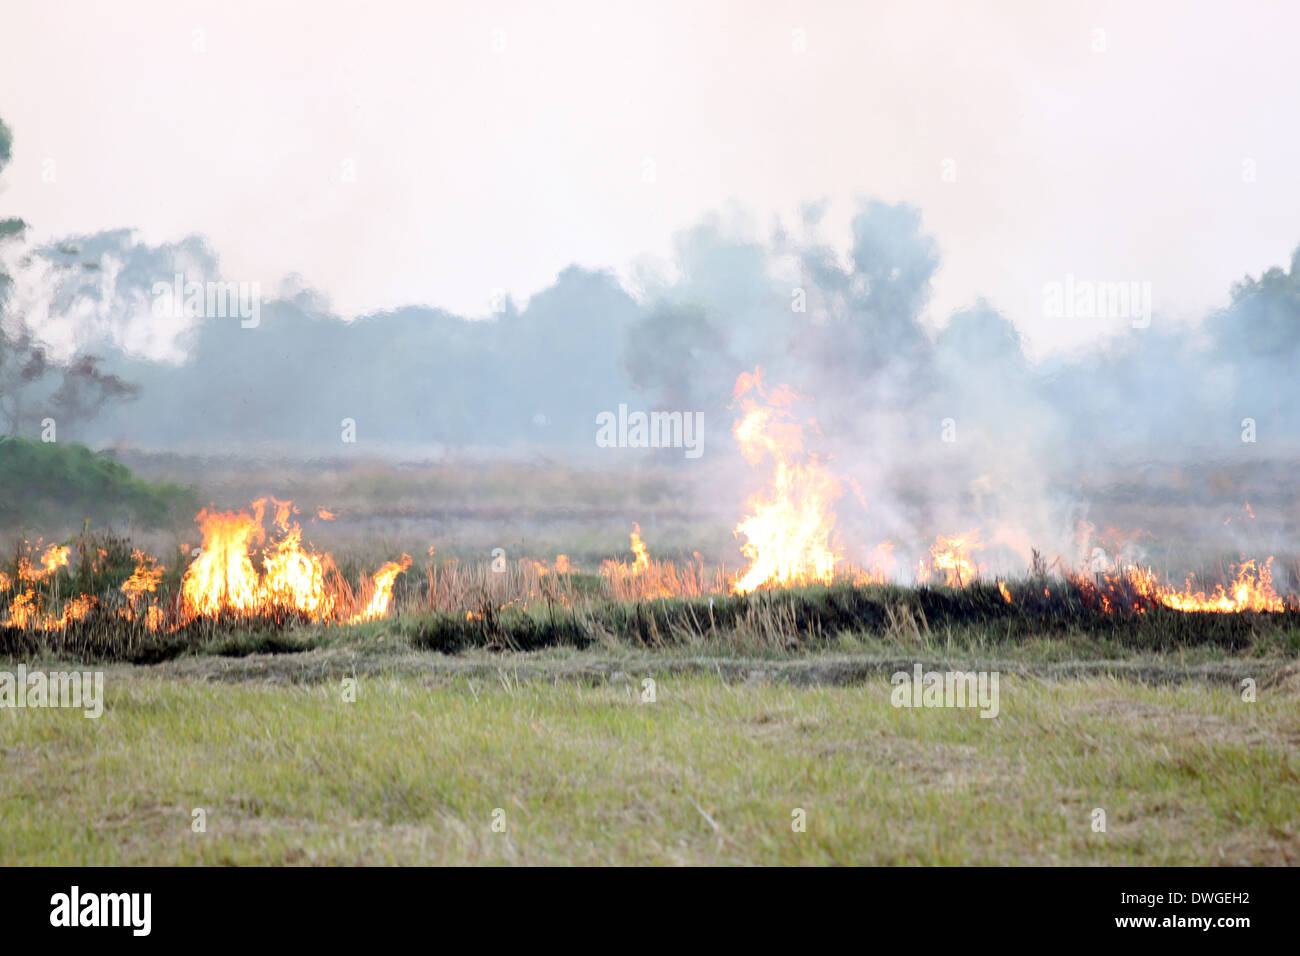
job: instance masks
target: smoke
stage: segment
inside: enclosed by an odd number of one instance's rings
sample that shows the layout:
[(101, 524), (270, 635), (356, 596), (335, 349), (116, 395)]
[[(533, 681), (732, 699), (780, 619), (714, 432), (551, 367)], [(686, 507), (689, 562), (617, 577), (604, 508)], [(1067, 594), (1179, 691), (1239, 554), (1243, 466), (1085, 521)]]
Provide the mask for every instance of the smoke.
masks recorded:
[[(634, 329), (628, 346), (642, 385), (661, 403), (692, 402), (706, 409), (708, 421), (729, 420), (719, 393), (729, 370), (765, 366), (770, 380), (790, 382), (809, 398), (804, 411), (820, 432), (816, 444), (854, 491), (839, 504), (839, 522), (850, 559), (862, 560), (883, 539), (896, 543), (902, 561), (911, 562), (936, 535), (980, 527), (987, 550), (979, 558), (994, 567), (1022, 569), (1037, 548), (1076, 564), (1102, 547), (1105, 554), (1171, 560), (1189, 542), (1226, 552), (1279, 551), (1295, 539), (1289, 472), (1300, 445), (1295, 376), (1300, 315), (1300, 251), (1287, 271), (1276, 268), (1234, 286), (1229, 305), (1194, 324), (1135, 314), (1131, 326), (1088, 350), (1031, 361), (1017, 323), (982, 300), (952, 314), (930, 335), (922, 319), (940, 257), (915, 208), (868, 201), (853, 219), (847, 257), (819, 236), (820, 209), (809, 206), (799, 239), (779, 229), (766, 247), (707, 222), (678, 245), (677, 284), (662, 298), (673, 307), (650, 312)], [(1248, 502), (1265, 503), (1258, 519), (1231, 521)], [(746, 480), (734, 470), (709, 490), (723, 496), (727, 482)]]
[[(506, 298), (492, 315), (470, 318), (419, 304), (350, 319), (334, 314), (327, 300), (292, 276), (261, 305), (254, 328), (232, 316), (158, 310), (158, 283), (234, 281), (200, 237), (151, 248), (125, 229), (28, 247), (19, 220), (0, 223), (7, 377), (0, 390), (13, 431), (31, 430), (47, 412), (72, 420), (90, 443), (209, 452), (273, 453), (315, 458), (349, 453), (346, 422), (362, 455), (414, 458), (452, 449), (558, 456), (581, 462), (636, 461), (683, 470), (702, 499), (731, 514), (756, 478), (741, 465), (730, 437), (732, 387), (739, 373), (762, 366), (768, 381), (788, 383), (803, 396), (810, 443), (852, 490), (838, 506), (851, 561), (888, 538), (908, 561), (936, 535), (981, 526), (993, 563), (1025, 562), (1034, 545), (1062, 555), (1088, 554), (1110, 527), (1127, 528), (1131, 539), (1171, 536), (1223, 542), (1224, 509), (1249, 501), (1288, 512), (1290, 465), (1300, 447), (1295, 370), (1300, 346), (1300, 257), (1234, 285), (1228, 305), (1192, 324), (1149, 315), (1088, 350), (1031, 360), (1017, 321), (980, 300), (937, 323), (925, 314), (941, 253), (912, 205), (862, 202), (846, 236), (823, 236), (823, 204), (808, 204), (793, 231), (779, 222), (763, 237), (743, 212), (711, 215), (678, 236), (672, 262), (640, 267), (632, 292), (608, 269), (571, 266), (521, 308)], [(672, 450), (602, 449), (594, 442), (597, 416), (620, 406), (704, 414), (706, 455), (697, 464)], [(1280, 539), (1296, 531), (1285, 517), (1254, 525), (1256, 539)], [(0, 167), (9, 156), (9, 132), (0, 126)], [(1251, 545), (1233, 527), (1230, 545)]]

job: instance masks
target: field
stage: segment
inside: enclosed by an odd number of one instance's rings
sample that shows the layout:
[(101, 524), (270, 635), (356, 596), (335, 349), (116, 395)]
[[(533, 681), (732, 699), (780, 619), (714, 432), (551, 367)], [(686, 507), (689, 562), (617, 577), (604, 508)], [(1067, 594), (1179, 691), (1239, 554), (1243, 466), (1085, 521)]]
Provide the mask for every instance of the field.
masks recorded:
[[(166, 564), (155, 601), (172, 608), (194, 534), (178, 528), (72, 532), (69, 562), (32, 586), (52, 610), (74, 593), (93, 593), (100, 602), (86, 618), (56, 628), (0, 627), (0, 669), (103, 670), (106, 702), (99, 720), (72, 709), (0, 710), (0, 863), (225, 863), (1288, 864), (1300, 861), (1300, 610), (1184, 613), (1146, 598), (1122, 581), (1109, 589), (1037, 566), (1012, 577), (917, 586), (855, 581), (727, 594), (725, 557), (682, 558), (713, 526), (681, 510), (664, 478), (612, 483), (577, 475), (507, 509), (518, 476), (503, 477), (499, 490), (473, 476), (444, 475), (437, 515), (417, 510), (428, 477), (378, 471), (338, 476), (303, 503), (339, 507), (340, 519), (307, 526), (334, 549), (341, 576), (358, 582), (394, 549), (416, 549), (438, 523), (435, 551), (398, 575), (386, 613), (354, 625), (284, 613), (202, 618), (159, 631), (122, 617), (120, 594), (136, 539), (149, 541)], [(921, 670), (997, 673), (998, 715), (985, 719), (976, 707), (894, 707), (892, 675)], [(595, 529), (636, 520), (681, 535), (676, 564), (652, 558), (637, 572), (624, 533), (601, 538)], [(484, 559), (493, 511), (515, 534), (504, 571)], [(250, 486), (208, 493), (227, 507), (257, 489)], [(554, 555), (568, 538), (577, 570), (562, 571)], [(362, 511), (387, 501), (388, 525)], [(186, 485), (184, 473), (150, 476)], [(546, 494), (566, 504), (546, 512)]]
[[(345, 645), (294, 655), (184, 659), (154, 668), (110, 667), (105, 717), (96, 721), (68, 711), (1, 712), (0, 826), (4, 863), (806, 863), (1294, 864), (1300, 857), (1299, 680), (1293, 665), (1263, 658), (1199, 661), (1156, 658), (1094, 664), (1086, 677), (1018, 661), (983, 660), (1003, 669), (1000, 715), (984, 720), (973, 710), (899, 709), (890, 704), (889, 661), (865, 650), (760, 659), (641, 653), (469, 654), (447, 660), (375, 639), (366, 648)], [(1243, 703), (1233, 681), (1248, 672), (1264, 681), (1257, 703)], [(1093, 832), (1091, 813), (1100, 806), (1107, 813), (1107, 832)], [(206, 811), (206, 833), (192, 832), (193, 809)], [(356, 675), (356, 701), (345, 702), (342, 681)], [(643, 679), (656, 680), (655, 702), (642, 702)], [(951, 659), (915, 651), (904, 659), (940, 663)], [(804, 833), (791, 829), (795, 809), (807, 811)], [(504, 811), (504, 833), (492, 830), (496, 810)]]

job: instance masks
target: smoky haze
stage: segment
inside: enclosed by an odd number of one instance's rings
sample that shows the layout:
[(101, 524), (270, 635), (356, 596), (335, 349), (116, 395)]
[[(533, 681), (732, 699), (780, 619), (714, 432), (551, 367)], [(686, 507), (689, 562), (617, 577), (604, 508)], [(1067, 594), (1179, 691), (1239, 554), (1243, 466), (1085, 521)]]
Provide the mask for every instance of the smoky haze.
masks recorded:
[[(666, 468), (685, 473), (703, 506), (734, 515), (762, 479), (735, 454), (732, 390), (738, 374), (761, 366), (767, 381), (796, 388), (813, 450), (847, 483), (838, 511), (850, 552), (886, 538), (921, 546), (939, 532), (982, 526), (993, 553), (1022, 562), (1035, 546), (1084, 555), (1111, 517), (1093, 512), (1099, 501), (1161, 521), (1143, 502), (1179, 509), (1178, 533), (1202, 538), (1246, 501), (1286, 511), (1300, 426), (1295, 416), (1300, 254), (1232, 287), (1229, 305), (1192, 324), (1143, 313), (1137, 289), (1116, 316), (1067, 286), (1064, 322), (1094, 322), (1099, 344), (1087, 350), (1032, 359), (1016, 322), (981, 299), (949, 316), (933, 334), (922, 320), (942, 256), (917, 207), (864, 200), (846, 237), (823, 235), (821, 204), (808, 204), (799, 222), (760, 235), (741, 214), (712, 215), (677, 237), (673, 261), (642, 269), (631, 292), (606, 268), (572, 265), (521, 307), (505, 296), (489, 316), (463, 316), (423, 304), (345, 319), (319, 294), (291, 276), (276, 290), (261, 290), (255, 326), (235, 315), (191, 315), (159, 307), (159, 284), (223, 281), (218, 254), (201, 237), (150, 247), (122, 229), (27, 248), (16, 226), (5, 235), (5, 320), (10, 358), (24, 329), (62, 378), (7, 384), (11, 433), (35, 436), (51, 414), (64, 434), (92, 446), (312, 461), (351, 457), (428, 461), (462, 454)], [(596, 440), (598, 416), (620, 407), (701, 414), (704, 452), (697, 460), (676, 449), (602, 448)], [(1272, 541), (1293, 530), (1281, 519), (1255, 526), (1254, 536)], [(1067, 277), (1043, 276), (1045, 310), (1053, 308), (1051, 286)]]

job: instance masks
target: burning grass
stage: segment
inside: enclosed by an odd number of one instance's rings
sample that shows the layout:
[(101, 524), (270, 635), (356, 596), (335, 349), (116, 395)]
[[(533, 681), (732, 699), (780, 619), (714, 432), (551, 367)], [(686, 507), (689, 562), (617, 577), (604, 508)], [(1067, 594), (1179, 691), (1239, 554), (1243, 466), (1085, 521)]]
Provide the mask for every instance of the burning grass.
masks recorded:
[[(393, 551), (377, 567), (340, 567), (331, 552), (314, 547), (304, 534), (303, 522), (334, 522), (336, 510), (313, 506), (304, 520), (292, 501), (261, 497), (244, 510), (202, 509), (195, 518), (203, 543), (164, 562), (118, 539), (82, 535), (70, 543), (24, 543), (0, 577), (0, 653), (42, 648), (79, 657), (154, 659), (189, 649), (302, 646), (302, 639), (275, 637), (284, 632), (348, 627), (400, 614), (415, 646), (449, 652), (475, 647), (509, 650), (618, 644), (658, 647), (729, 639), (765, 646), (807, 646), (886, 628), (976, 632), (992, 643), (1063, 631), (1119, 635), (1136, 646), (1247, 645), (1258, 632), (1292, 634), (1300, 605), (1274, 588), (1273, 559), (1244, 559), (1210, 591), (1165, 583), (1126, 544), (1094, 548), (1085, 564), (1056, 559), (1053, 574), (1035, 551), (1027, 578), (1015, 581), (989, 579), (981, 559), (987, 548), (977, 526), (959, 534), (939, 534), (915, 564), (915, 588), (898, 583), (903, 562), (889, 540), (868, 551), (868, 568), (847, 563), (832, 508), (850, 482), (807, 447), (816, 427), (794, 410), (801, 397), (786, 385), (767, 386), (758, 368), (737, 378), (735, 438), (749, 463), (770, 473), (733, 530), (748, 566), (733, 572), (694, 553), (677, 561), (654, 558), (635, 523), (629, 538), (630, 557), (605, 558), (593, 573), (568, 558), (507, 560), (499, 548), (490, 564), (441, 559), (432, 545), (419, 567), (408, 553)], [(1081, 551), (1087, 555), (1090, 535), (1081, 536)]]
[[(293, 502), (270, 499), (274, 509), (273, 538), (266, 534), (266, 499), (258, 499), (248, 511), (218, 512), (204, 509), (195, 517), (204, 540), (182, 571), (164, 582), (167, 567), (139, 549), (130, 549), (130, 571), (126, 571), (126, 543), (117, 537), (82, 534), (75, 542), (78, 557), (75, 573), (70, 568), (71, 545), (24, 542), (16, 551), (10, 571), (0, 571), (0, 592), (7, 593), (7, 609), (0, 627), (22, 636), (9, 638), (11, 644), (32, 645), (35, 635), (45, 635), (44, 644), (85, 654), (100, 648), (105, 655), (128, 657), (171, 645), (185, 645), (193, 634), (218, 631), (233, 625), (277, 630), (298, 622), (359, 624), (385, 615), (396, 577), (410, 567), (410, 556), (384, 563), (372, 576), (361, 575), (356, 590), (329, 555), (304, 546)], [(174, 568), (186, 561), (179, 553)]]
[[(547, 648), (732, 646), (755, 652), (824, 649), (850, 638), (885, 635), (915, 642), (1003, 648), (1038, 639), (1088, 637), (1134, 651), (1163, 651), (1206, 646), (1237, 652), (1262, 644), (1300, 651), (1300, 610), (1185, 611), (1164, 605), (1143, 591), (1141, 582), (1114, 581), (1104, 591), (1091, 581), (1055, 577), (993, 582), (976, 581), (965, 587), (858, 584), (848, 581), (736, 594), (724, 590), (677, 597), (628, 597), (626, 577), (568, 571), (560, 574), (540, 562), (521, 562), (499, 573), (489, 564), (467, 565), (455, 560), (436, 565), (430, 560), (423, 577), (399, 576), (388, 617), (376, 619), (357, 638), (389, 633), (419, 649), (451, 654), (477, 648), (493, 651), (533, 651)], [(172, 630), (150, 630), (142, 618), (124, 619), (104, 601), (80, 619), (52, 628), (0, 627), (0, 654), (23, 657), (39, 653), (82, 659), (154, 661), (192, 652), (227, 654), (294, 651), (348, 639), (351, 627), (325, 622), (299, 610), (277, 606), (258, 613), (195, 617)]]

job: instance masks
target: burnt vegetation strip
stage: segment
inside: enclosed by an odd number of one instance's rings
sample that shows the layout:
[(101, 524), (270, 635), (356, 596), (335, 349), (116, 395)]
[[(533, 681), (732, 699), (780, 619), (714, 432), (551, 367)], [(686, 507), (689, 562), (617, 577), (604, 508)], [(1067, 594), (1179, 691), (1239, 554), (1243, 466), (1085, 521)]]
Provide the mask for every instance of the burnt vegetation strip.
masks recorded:
[(707, 597), (626, 601), (592, 598), (567, 606), (558, 600), (502, 609), (485, 601), (477, 611), (451, 613), (420, 610), (418, 599), (390, 618), (353, 628), (316, 625), (293, 613), (194, 620), (178, 630), (154, 631), (98, 608), (84, 619), (50, 631), (0, 626), (0, 657), (26, 659), (41, 655), (74, 660), (151, 664), (189, 653), (228, 656), (296, 652), (336, 643), (366, 644), (383, 634), (404, 640), (413, 648), (448, 654), (474, 649), (528, 651), (556, 648), (629, 647), (655, 649), (718, 641), (757, 650), (794, 651), (831, 647), (845, 636), (873, 636), (922, 645), (945, 642), (972, 648), (1010, 647), (1046, 637), (1086, 637), (1132, 653), (1169, 651), (1192, 647), (1213, 647), (1229, 652), (1272, 649), (1286, 653), (1300, 652), (1300, 611), (1219, 613), (1177, 611), (1133, 597), (1118, 612), (1099, 607), (1095, 593), (1067, 581), (1031, 579), (1007, 585), (1010, 603), (993, 584), (976, 582), (964, 588), (840, 584)]
[(1070, 584), (1031, 581), (1009, 586), (1010, 604), (993, 584), (974, 583), (966, 588), (832, 585), (699, 598), (669, 598), (638, 602), (598, 602), (572, 608), (550, 607), (496, 611), (486, 606), (472, 615), (422, 617), (406, 635), (414, 646), (449, 653), (473, 647), (526, 650), (560, 646), (583, 647), (610, 642), (644, 647), (673, 646), (720, 636), (785, 649), (824, 646), (846, 634), (913, 635), (920, 641), (947, 634), (959, 635), (963, 643), (1008, 644), (1043, 636), (1077, 634), (1103, 638), (1134, 651), (1160, 651), (1206, 645), (1241, 651), (1268, 635), (1284, 648), (1300, 649), (1300, 611), (1219, 613), (1178, 611), (1132, 598), (1140, 610), (1101, 610), (1090, 592)]
[(95, 610), (84, 619), (62, 627), (44, 630), (0, 625), (0, 658), (29, 659), (40, 657), (90, 662), (119, 662), (148, 665), (195, 653), (241, 656), (257, 653), (291, 653), (307, 650), (320, 645), (319, 629), (312, 630), (302, 627), (308, 623), (302, 616), (287, 614), (224, 617), (219, 619), (196, 619), (174, 630), (152, 631), (138, 621), (126, 621)]

